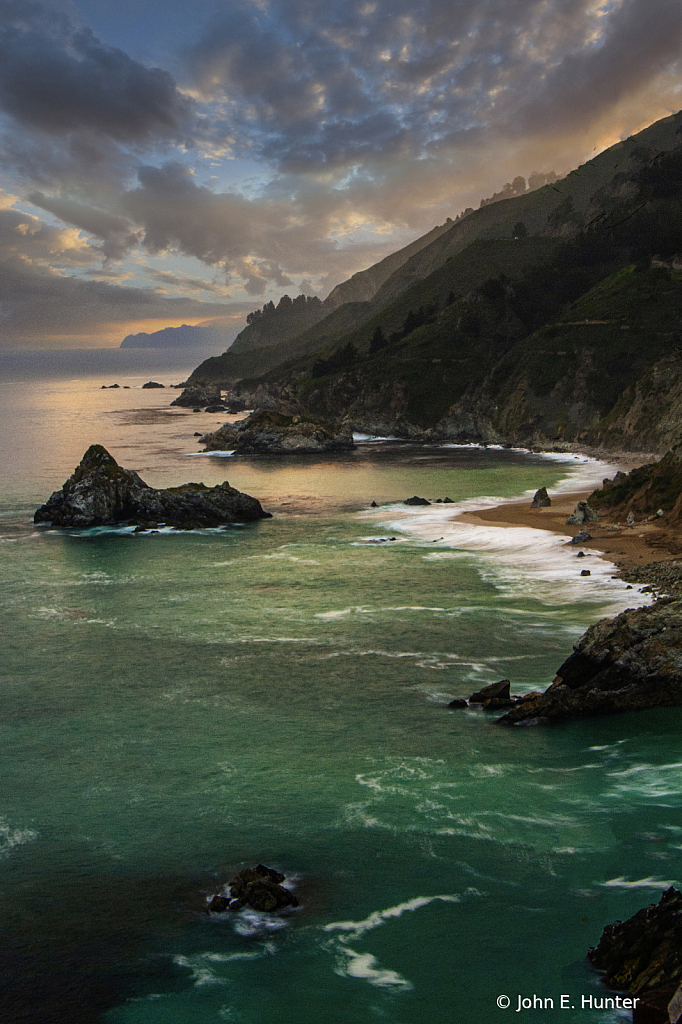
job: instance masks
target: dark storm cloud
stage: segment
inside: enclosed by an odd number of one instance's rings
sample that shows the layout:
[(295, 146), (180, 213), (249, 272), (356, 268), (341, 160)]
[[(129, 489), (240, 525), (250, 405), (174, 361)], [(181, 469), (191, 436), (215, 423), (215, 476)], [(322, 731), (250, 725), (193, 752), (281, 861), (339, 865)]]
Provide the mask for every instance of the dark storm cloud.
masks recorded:
[(20, 125), (52, 135), (76, 132), (102, 134), (122, 143), (147, 143), (152, 139), (185, 141), (193, 106), (190, 100), (180, 94), (171, 75), (160, 68), (147, 68), (120, 50), (103, 45), (87, 27), (76, 27), (66, 17), (36, 3), (3, 0), (0, 6), (0, 107)]

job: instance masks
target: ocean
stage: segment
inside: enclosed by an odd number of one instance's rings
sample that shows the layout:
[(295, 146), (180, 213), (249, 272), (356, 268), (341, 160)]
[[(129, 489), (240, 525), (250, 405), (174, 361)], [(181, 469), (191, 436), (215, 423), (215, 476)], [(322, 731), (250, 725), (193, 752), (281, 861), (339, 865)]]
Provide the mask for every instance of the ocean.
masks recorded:
[[(548, 531), (476, 527), (452, 522), (453, 512), (549, 488), (568, 490), (598, 482), (614, 468), (580, 457), (366, 440), (353, 452), (325, 458), (225, 458), (201, 455), (196, 434), (220, 423), (220, 417), (168, 407), (177, 392), (139, 388), (150, 376), (167, 385), (185, 378), (192, 366), (137, 365), (103, 370), (85, 357), (63, 374), (0, 364), (0, 608), (3, 656), (0, 662), (0, 1019), (15, 1024), (280, 1024), (432, 1024), (483, 1024), (512, 1017), (521, 999), (542, 1000), (514, 1017), (589, 1024), (630, 1019), (627, 1012), (583, 1009), (583, 1001), (606, 994), (585, 956), (608, 922), (629, 916), (679, 880), (682, 849), (680, 732), (682, 709), (660, 709), (544, 728), (502, 729), (483, 709), (449, 710), (448, 701), (505, 677), (516, 694), (546, 686), (589, 623), (649, 598), (611, 578), (613, 567), (589, 552), (576, 569), (575, 552)], [(33, 511), (70, 475), (90, 443), (101, 443), (152, 486), (225, 480), (259, 498), (273, 519), (221, 530), (136, 535), (127, 530), (60, 531), (32, 526)], [(301, 905), (287, 914), (206, 914), (206, 900), (241, 869), (261, 862), (284, 872)], [(414, 494), (455, 503), (408, 508), (402, 501)]]

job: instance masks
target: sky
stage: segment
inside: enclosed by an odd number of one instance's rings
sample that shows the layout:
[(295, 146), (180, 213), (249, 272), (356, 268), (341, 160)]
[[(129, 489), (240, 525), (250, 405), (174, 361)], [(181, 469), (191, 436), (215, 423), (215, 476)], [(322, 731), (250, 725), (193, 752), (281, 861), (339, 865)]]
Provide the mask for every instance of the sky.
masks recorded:
[(495, 192), (519, 174), (566, 172), (601, 150), (682, 107), (682, 4), (675, 0), (282, 0), (0, 0), (0, 346), (37, 349), (117, 346), (125, 334), (225, 317), (225, 324), (285, 293), (327, 295), (336, 284)]

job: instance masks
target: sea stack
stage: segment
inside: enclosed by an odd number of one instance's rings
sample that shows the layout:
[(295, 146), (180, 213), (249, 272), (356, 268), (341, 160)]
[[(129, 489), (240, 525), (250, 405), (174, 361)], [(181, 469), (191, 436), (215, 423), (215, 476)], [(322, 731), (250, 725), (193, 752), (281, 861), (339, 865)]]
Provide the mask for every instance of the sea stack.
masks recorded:
[(249, 522), (272, 517), (261, 506), (258, 500), (230, 486), (228, 481), (209, 489), (202, 483), (189, 483), (169, 489), (155, 489), (148, 486), (135, 471), (123, 469), (103, 446), (96, 444), (89, 447), (79, 465), (60, 490), (53, 493), (46, 503), (37, 510), (34, 517), (34, 523), (49, 523), (53, 526), (85, 528), (124, 523), (145, 527), (163, 525), (184, 529), (211, 527), (240, 522)]

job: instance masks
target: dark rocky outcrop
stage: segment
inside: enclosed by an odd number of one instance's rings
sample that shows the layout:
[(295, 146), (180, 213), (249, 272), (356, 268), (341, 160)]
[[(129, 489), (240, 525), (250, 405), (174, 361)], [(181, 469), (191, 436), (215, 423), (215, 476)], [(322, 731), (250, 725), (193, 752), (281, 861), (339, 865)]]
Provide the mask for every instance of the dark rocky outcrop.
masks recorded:
[(545, 487), (541, 487), (536, 492), (530, 506), (532, 508), (536, 508), (551, 507), (551, 500)]
[(659, 1009), (661, 1015), (635, 1013), (634, 1019), (666, 1022), (679, 1020), (679, 1012), (669, 1016), (667, 1009), (682, 981), (682, 893), (671, 886), (662, 895), (659, 903), (647, 906), (625, 922), (617, 921), (606, 927), (597, 946), (589, 949), (587, 956), (594, 967), (605, 972), (604, 981), (609, 987), (642, 997), (642, 1008)]
[(410, 506), (427, 506), (431, 504), (431, 502), (424, 498), (414, 495), (414, 496), (405, 500), (403, 504)]
[(219, 404), (221, 400), (221, 391), (219, 385), (198, 381), (184, 389), (180, 395), (170, 405), (191, 408), (198, 406), (203, 407), (213, 404)]
[(682, 516), (682, 444), (672, 449), (659, 461), (638, 467), (627, 474), (619, 471), (613, 480), (605, 479), (602, 488), (593, 492), (589, 499), (589, 503), (608, 513), (611, 518), (634, 524), (635, 520), (642, 520), (662, 512), (670, 523), (677, 522)]
[(574, 512), (566, 519), (566, 525), (581, 525), (588, 522), (595, 522), (599, 521), (599, 514), (589, 506), (588, 501), (579, 501), (576, 505)]
[(214, 913), (221, 913), (227, 911), (237, 912), (246, 906), (261, 912), (271, 912), (290, 907), (295, 908), (300, 904), (292, 892), (281, 884), (285, 879), (285, 875), (259, 863), (255, 868), (245, 869), (235, 876), (223, 889), (229, 889), (229, 895), (224, 891), (211, 897), (208, 902), (208, 911)]
[(345, 424), (325, 423), (304, 416), (296, 415), (290, 416), (269, 410), (259, 409), (244, 420), (234, 424), (226, 423), (216, 431), (206, 435), (202, 440), (208, 451), (232, 450), (242, 454), (308, 454), (346, 451), (354, 448), (351, 427)]
[(492, 699), (499, 699), (510, 700), (510, 679), (505, 679), (487, 686), (469, 696), (469, 704), (483, 704)]
[(591, 534), (587, 531), (582, 530), (578, 532), (571, 540), (569, 543), (573, 545), (583, 544), (592, 539)]
[(664, 598), (649, 607), (627, 610), (614, 618), (602, 620), (588, 629), (575, 646), (574, 651), (559, 669), (556, 678), (544, 693), (526, 695), (500, 720), (500, 724), (515, 725), (532, 723), (542, 724), (606, 713), (682, 705), (682, 601)]
[(142, 389), (155, 389), (164, 388), (165, 386), (158, 382), (154, 381), (150, 381), (142, 385)]
[(189, 483), (175, 488), (159, 489), (148, 487), (135, 471), (122, 469), (102, 445), (91, 445), (81, 462), (61, 490), (54, 492), (46, 503), (37, 510), (34, 517), (35, 523), (50, 523), (54, 526), (86, 528), (125, 522), (142, 526), (163, 525), (184, 529), (211, 527), (237, 522), (248, 522), (270, 517), (256, 499), (231, 487), (227, 481), (210, 489), (202, 483)]

